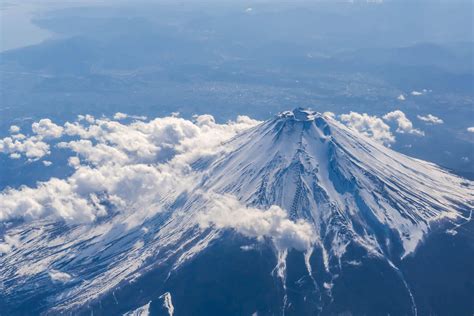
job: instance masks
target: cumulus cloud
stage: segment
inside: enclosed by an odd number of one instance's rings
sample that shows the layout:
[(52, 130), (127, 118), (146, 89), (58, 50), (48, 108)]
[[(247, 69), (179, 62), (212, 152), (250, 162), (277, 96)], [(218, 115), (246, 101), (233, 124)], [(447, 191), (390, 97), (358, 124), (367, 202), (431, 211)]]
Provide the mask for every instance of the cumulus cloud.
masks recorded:
[(443, 124), (444, 122), (443, 120), (438, 117), (435, 116), (431, 114), (427, 114), (426, 116), (418, 115), (417, 116), (418, 119), (425, 122), (432, 124)]
[[(36, 136), (28, 138), (14, 137), (6, 137), (0, 140), (0, 153), (8, 154), (12, 158), (17, 159), (24, 155), (31, 160), (36, 160), (50, 153), (50, 145), (44, 142), (41, 137), (34, 137)], [(22, 135), (21, 133), (16, 135)]]
[(8, 154), (13, 159), (19, 159), (23, 155), (31, 161), (37, 160), (49, 154), (50, 154), (50, 145), (44, 141), (59, 138), (63, 135), (64, 128), (54, 123), (49, 119), (41, 119), (41, 120), (32, 124), (32, 131), (34, 135), (28, 137), (23, 134), (19, 133), (20, 129), (18, 126), (12, 125), (10, 129), (11, 136), (0, 139), (0, 153)]
[(413, 96), (419, 96), (423, 95), (423, 92), (417, 91), (412, 91), (411, 94)]
[(228, 195), (219, 195), (213, 194), (210, 199), (213, 202), (207, 207), (205, 212), (199, 214), (197, 221), (202, 228), (206, 228), (211, 226), (220, 229), (232, 229), (245, 236), (262, 240), (266, 238), (270, 239), (278, 250), (295, 249), (302, 251), (309, 249), (315, 243), (315, 235), (311, 225), (307, 222), (300, 220), (295, 222), (290, 220), (286, 211), (277, 206), (272, 206), (266, 210), (243, 206), (234, 196)]
[(23, 187), (17, 190), (13, 189), (8, 189), (0, 193), (0, 222), (14, 218), (23, 218), (28, 220), (51, 216), (54, 217), (60, 217), (68, 221), (75, 222), (85, 222), (94, 220), (98, 216), (107, 214), (103, 205), (97, 203), (98, 197), (91, 194), (87, 195), (80, 195), (77, 191), (73, 184), (66, 180), (62, 180), (54, 178), (46, 182), (39, 183), (37, 188)]
[(20, 159), (21, 157), (22, 156), (18, 153), (13, 153), (8, 156), (12, 159)]
[(11, 134), (19, 133), (20, 131), (20, 127), (15, 125), (11, 125), (13, 126), (10, 126), (9, 131)]
[[(16, 134), (12, 134), (10, 137), (14, 140), (22, 140), (26, 139), (26, 136), (24, 134), (18, 133)], [(37, 136), (36, 138), (38, 138)]]
[(95, 120), (94, 116), (87, 114), (85, 115), (78, 115), (77, 119), (79, 120), (77, 121), (85, 121), (91, 124), (92, 124), (96, 121)]
[(56, 146), (71, 149), (73, 156), (69, 157), (68, 164), (76, 169), (71, 176), (65, 179), (52, 178), (45, 182), (39, 182), (36, 188), (25, 187), (4, 190), (0, 194), (0, 222), (20, 217), (29, 220), (45, 217), (59, 219), (74, 223), (86, 223), (116, 211), (152, 210), (159, 212), (164, 198), (179, 193), (178, 190), (185, 190), (194, 176), (191, 164), (197, 159), (214, 155), (222, 150), (220, 143), (259, 122), (240, 115), (236, 120), (223, 124), (217, 124), (211, 115), (196, 116), (193, 121), (175, 117), (158, 118), (147, 122), (137, 121), (126, 124), (104, 118), (98, 119), (91, 116), (79, 116), (77, 121), (59, 126), (47, 119), (33, 124), (36, 135), (28, 137), (21, 141), (8, 138), (0, 140), (0, 151), (12, 155), (23, 153), (30, 157), (39, 158), (49, 152), (49, 145), (42, 140), (44, 136), (51, 142), (61, 133), (68, 136), (68, 141), (61, 141)]
[(38, 122), (34, 122), (32, 125), (32, 131), (36, 134), (43, 138), (58, 138), (62, 136), (63, 131), (63, 127), (59, 126), (54, 123), (49, 119), (42, 119)]
[(406, 99), (404, 95), (402, 94), (401, 94), (396, 98), (400, 101), (405, 101)]
[(81, 163), (80, 164), (80, 159), (77, 157), (69, 157), (68, 160), (68, 165), (74, 168), (76, 168), (80, 167)]
[(384, 115), (383, 119), (387, 121), (392, 121), (396, 122), (398, 126), (396, 132), (401, 133), (406, 133), (421, 136), (425, 135), (424, 134), (424, 132), (418, 129), (414, 128), (412, 123), (406, 116), (403, 112), (399, 110), (395, 110)]
[(361, 133), (381, 143), (388, 145), (391, 143), (395, 142), (395, 138), (391, 132), (389, 127), (383, 120), (376, 116), (371, 116), (365, 113), (361, 114), (356, 112), (351, 112), (348, 114), (344, 114), (340, 115), (340, 120), (346, 125), (351, 128), (356, 130)]
[(14, 249), (19, 247), (21, 244), (19, 237), (15, 235), (13, 236), (6, 235), (5, 237), (4, 235), (4, 241), (2, 242), (0, 242), (0, 255), (9, 253), (10, 252)]
[(474, 133), (474, 126), (472, 127), (468, 127), (467, 130), (469, 132)]
[(124, 119), (128, 117), (128, 115), (124, 113), (118, 112), (113, 116), (113, 119), (118, 120)]

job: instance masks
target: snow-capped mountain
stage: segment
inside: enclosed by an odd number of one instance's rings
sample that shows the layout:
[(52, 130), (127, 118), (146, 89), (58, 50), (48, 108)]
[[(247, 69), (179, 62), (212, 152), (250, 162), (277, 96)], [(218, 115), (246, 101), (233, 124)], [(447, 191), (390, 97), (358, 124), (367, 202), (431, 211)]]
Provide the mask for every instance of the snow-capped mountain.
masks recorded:
[[(415, 314), (430, 311), (442, 313), (444, 307), (433, 306), (425, 297), (424, 277), (412, 275), (424, 263), (417, 253), (431, 253), (432, 238), (441, 238), (440, 249), (444, 249), (445, 240), (457, 240), (468, 261), (474, 259), (472, 250), (462, 244), (473, 237), (471, 214), (474, 207), (474, 183), (453, 175), (436, 165), (402, 155), (347, 127), (331, 116), (304, 109), (294, 109), (250, 128), (219, 145), (215, 152), (194, 157), (180, 183), (164, 193), (159, 198), (132, 212), (121, 212), (113, 203), (110, 193), (105, 190), (98, 192), (90, 202), (106, 210), (106, 214), (90, 224), (71, 223), (48, 217), (35, 221), (15, 220), (3, 224), (4, 240), (13, 249), (0, 256), (0, 310), (7, 311), (5, 315), (30, 313), (129, 314), (144, 312), (182, 315), (195, 314), (334, 314), (346, 312), (353, 314)], [(437, 253), (433, 260), (450, 260)], [(373, 300), (370, 307), (360, 300)]]
[(390, 253), (389, 243), (394, 239), (401, 241), (402, 250), (401, 257), (411, 253), (429, 229), (430, 222), (445, 218), (454, 220), (466, 216), (473, 206), (473, 192), (469, 182), (452, 175), (433, 164), (407, 157), (355, 133), (333, 119), (308, 110), (297, 109), (292, 112), (283, 112), (275, 119), (267, 122), (231, 141), (228, 145), (237, 149), (219, 160), (213, 165), (203, 186), (206, 191), (233, 194), (246, 204), (267, 208), (275, 204), (287, 210), (291, 219), (304, 219), (312, 224), (317, 234), (319, 245), (331, 235), (334, 243), (326, 245), (330, 252), (342, 254), (345, 243), (355, 241), (381, 255)]

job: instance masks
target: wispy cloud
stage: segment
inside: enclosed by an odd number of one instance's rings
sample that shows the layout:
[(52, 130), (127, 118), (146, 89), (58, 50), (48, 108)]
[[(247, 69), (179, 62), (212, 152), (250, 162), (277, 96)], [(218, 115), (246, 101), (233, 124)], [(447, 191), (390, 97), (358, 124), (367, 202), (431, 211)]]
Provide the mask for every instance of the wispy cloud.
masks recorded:
[(425, 122), (432, 124), (443, 124), (444, 122), (443, 120), (438, 117), (435, 116), (431, 114), (427, 114), (426, 116), (418, 115), (417, 116), (418, 119)]

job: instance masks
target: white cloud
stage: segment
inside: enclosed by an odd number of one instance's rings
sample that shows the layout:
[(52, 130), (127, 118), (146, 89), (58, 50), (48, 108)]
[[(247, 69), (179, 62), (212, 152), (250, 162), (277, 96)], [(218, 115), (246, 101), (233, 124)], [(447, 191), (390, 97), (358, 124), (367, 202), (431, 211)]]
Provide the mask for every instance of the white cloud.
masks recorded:
[(336, 116), (334, 112), (326, 111), (327, 112), (323, 112), (323, 116), (326, 116), (331, 118), (335, 118)]
[(68, 160), (68, 165), (74, 168), (78, 168), (79, 167), (81, 163), (80, 164), (80, 159), (77, 157), (69, 157)]
[(15, 235), (15, 236), (4, 235), (4, 242), (0, 242), (0, 255), (9, 253), (10, 252), (15, 248), (18, 248), (21, 244), (19, 237)]
[(344, 114), (340, 115), (340, 120), (346, 125), (351, 128), (356, 130), (361, 133), (379, 142), (383, 143), (387, 145), (391, 143), (395, 142), (395, 138), (390, 131), (390, 127), (381, 119), (376, 116), (371, 116), (365, 113), (361, 114), (356, 112), (351, 112), (348, 114)]
[(403, 112), (399, 110), (395, 110), (384, 115), (383, 119), (387, 121), (393, 121), (397, 123), (398, 125), (396, 132), (401, 133), (406, 133), (421, 136), (425, 135), (424, 134), (424, 132), (418, 129), (414, 128), (412, 123), (406, 116)]
[(426, 116), (418, 115), (417, 114), (417, 118), (425, 122), (433, 124), (443, 124), (444, 122), (443, 120), (438, 117), (435, 116), (431, 114), (427, 114)]
[(96, 121), (95, 120), (94, 116), (87, 114), (85, 115), (78, 115), (78, 121), (85, 121), (91, 124), (92, 124)]
[(401, 94), (396, 98), (400, 101), (405, 101), (406, 99), (404, 95), (402, 94)]
[(423, 95), (423, 92), (416, 91), (412, 91), (411, 94), (413, 96), (419, 96)]
[[(129, 118), (140, 120), (145, 120), (148, 118), (145, 116), (130, 115), (120, 112), (118, 112), (114, 114), (113, 119), (116, 120), (123, 120)], [(93, 120), (92, 122), (89, 123), (93, 123)], [(89, 121), (91, 121), (90, 118)], [(85, 120), (85, 117), (84, 118)]]
[(315, 243), (315, 235), (311, 225), (307, 222), (300, 220), (295, 222), (290, 220), (286, 211), (277, 206), (271, 206), (268, 210), (263, 210), (251, 207), (246, 207), (239, 202), (234, 196), (228, 195), (220, 195), (212, 194), (209, 200), (212, 201), (207, 207), (205, 212), (199, 214), (197, 221), (202, 228), (206, 228), (211, 226), (221, 229), (232, 229), (245, 236), (260, 239), (270, 238), (278, 250), (284, 250), (293, 248), (302, 251), (309, 249)]
[(9, 131), (11, 134), (19, 133), (20, 131), (20, 127), (15, 125), (11, 125), (13, 126), (10, 126)]
[(39, 183), (37, 188), (23, 187), (17, 190), (13, 189), (8, 189), (0, 193), (0, 221), (3, 221), (19, 217), (29, 220), (51, 216), (57, 218), (59, 217), (70, 222), (86, 222), (94, 220), (98, 216), (106, 214), (105, 208), (102, 205), (95, 203), (93, 196), (82, 196), (77, 193), (73, 185), (66, 180), (61, 180), (53, 178), (46, 182)]
[[(390, 122), (395, 122), (397, 125), (396, 133), (405, 133), (420, 136), (424, 136), (424, 132), (413, 127), (413, 124), (402, 111), (397, 110), (385, 114), (382, 118), (364, 113), (351, 112), (347, 114), (343, 114), (339, 116), (342, 123), (351, 128), (356, 130), (364, 135), (384, 144), (389, 146), (390, 144), (395, 142), (395, 138), (391, 131), (390, 126), (385, 123), (384, 120)], [(438, 118), (428, 115), (430, 119), (434, 118), (440, 120)]]
[(147, 116), (143, 116), (131, 115), (133, 116), (128, 116), (130, 117), (137, 120), (147, 120)]
[(21, 157), (22, 156), (18, 153), (13, 153), (8, 156), (12, 159), (20, 159)]
[(0, 255), (3, 254), (9, 253), (11, 250), (11, 249), (10, 245), (9, 245), (5, 243), (0, 243)]
[(45, 160), (42, 162), (44, 166), (51, 166), (52, 164), (52, 162), (50, 161)]
[(474, 126), (472, 127), (468, 127), (467, 130), (469, 132), (474, 133)]
[[(73, 139), (58, 143), (57, 147), (70, 149), (74, 156), (69, 157), (68, 164), (76, 169), (68, 179), (53, 179), (38, 183), (37, 188), (23, 187), (16, 189), (8, 189), (0, 192), (0, 221), (21, 217), (27, 220), (48, 217), (75, 223), (90, 222), (107, 214), (113, 207), (123, 212), (150, 211), (160, 212), (164, 197), (172, 196), (187, 188), (195, 175), (190, 164), (200, 157), (207, 157), (223, 150), (220, 145), (224, 141), (231, 138), (239, 132), (259, 123), (247, 117), (239, 116), (236, 121), (232, 121), (225, 124), (217, 124), (211, 115), (196, 116), (194, 122), (176, 117), (158, 118), (148, 122), (138, 121), (126, 124), (106, 119), (96, 119), (90, 116), (79, 116), (77, 121), (59, 126), (46, 119), (34, 124), (36, 135), (28, 137), (21, 141), (6, 138), (0, 141), (0, 151), (12, 155), (23, 153), (36, 159), (49, 153), (49, 145), (42, 140), (42, 136), (48, 136), (52, 142), (60, 131)], [(106, 208), (102, 202), (105, 197), (111, 207)]]
[(62, 136), (63, 131), (63, 127), (59, 126), (54, 123), (49, 119), (42, 119), (38, 122), (34, 122), (32, 125), (32, 131), (36, 134), (43, 138), (58, 138)]
[(0, 140), (0, 153), (8, 154), (15, 159), (20, 158), (20, 155), (25, 155), (28, 159), (32, 160), (36, 160), (50, 153), (50, 148), (48, 144), (42, 141), (40, 137), (33, 136), (33, 137), (22, 139), (14, 139), (14, 137), (6, 137)]
[(126, 119), (128, 116), (127, 114), (119, 112), (117, 112), (113, 117), (113, 119), (118, 120)]
[(26, 139), (26, 136), (24, 134), (18, 133), (19, 134), (14, 134), (10, 136), (13, 140), (22, 140)]

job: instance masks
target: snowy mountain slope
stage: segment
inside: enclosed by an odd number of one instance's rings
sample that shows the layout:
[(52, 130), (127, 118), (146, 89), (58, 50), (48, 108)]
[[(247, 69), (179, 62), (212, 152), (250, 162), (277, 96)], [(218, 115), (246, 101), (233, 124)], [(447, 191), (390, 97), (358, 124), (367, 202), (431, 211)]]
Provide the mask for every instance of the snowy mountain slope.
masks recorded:
[[(71, 224), (52, 218), (30, 221), (12, 221), (5, 226), (5, 241), (13, 250), (0, 256), (0, 308), (20, 314), (35, 306), (37, 311), (51, 313), (86, 310), (85, 306), (111, 295), (115, 301), (115, 291), (136, 283), (153, 271), (163, 269), (164, 282), (190, 262), (232, 231), (247, 238), (268, 243), (275, 249), (276, 266), (272, 272), (286, 292), (287, 258), (293, 249), (304, 254), (304, 265), (308, 275), (315, 283), (314, 288), (325, 288), (330, 295), (332, 283), (317, 284), (313, 273), (320, 273), (312, 263), (312, 252), (322, 252), (325, 273), (335, 276), (340, 270), (341, 259), (352, 245), (360, 247), (373, 257), (381, 259), (398, 272), (399, 261), (413, 253), (436, 223), (451, 222), (452, 232), (469, 220), (474, 204), (473, 183), (452, 175), (437, 166), (399, 154), (346, 127), (331, 117), (307, 110), (295, 109), (249, 129), (220, 145), (212, 155), (196, 156), (191, 163), (189, 173), (182, 176), (187, 184), (180, 187), (181, 179), (170, 190), (160, 193), (158, 198), (131, 212), (121, 212), (111, 205), (107, 192), (99, 192), (93, 202), (107, 210), (107, 214), (90, 224)], [(147, 300), (132, 306), (136, 309), (151, 300)], [(123, 306), (124, 312), (134, 310), (129, 306)], [(286, 294), (283, 310), (289, 305)]]
[(302, 218), (314, 224), (320, 244), (329, 235), (334, 235), (334, 239), (328, 249), (332, 253), (341, 254), (346, 243), (354, 239), (380, 255), (387, 254), (391, 234), (398, 235), (402, 242), (404, 256), (414, 251), (417, 245), (428, 231), (430, 222), (442, 219), (453, 220), (467, 218), (473, 207), (474, 193), (470, 182), (452, 175), (433, 164), (402, 155), (349, 129), (334, 119), (308, 110), (297, 109), (292, 112), (286, 112), (229, 142), (228, 146), (239, 148), (215, 163), (203, 185), (205, 190), (233, 194), (246, 203), (265, 208), (276, 204), (289, 212), (292, 219)]

